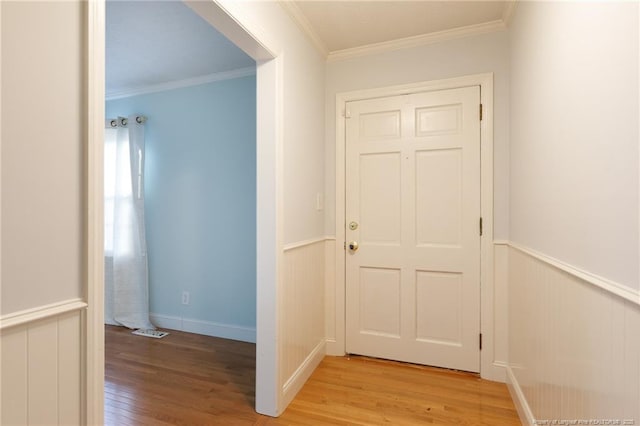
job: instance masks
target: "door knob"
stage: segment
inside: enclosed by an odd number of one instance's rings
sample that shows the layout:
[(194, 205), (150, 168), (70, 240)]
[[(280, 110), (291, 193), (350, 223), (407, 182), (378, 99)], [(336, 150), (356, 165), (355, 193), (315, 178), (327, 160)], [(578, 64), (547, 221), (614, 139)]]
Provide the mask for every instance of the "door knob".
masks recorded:
[(357, 251), (359, 246), (357, 242), (355, 241), (353, 241), (348, 243), (348, 246), (351, 251)]

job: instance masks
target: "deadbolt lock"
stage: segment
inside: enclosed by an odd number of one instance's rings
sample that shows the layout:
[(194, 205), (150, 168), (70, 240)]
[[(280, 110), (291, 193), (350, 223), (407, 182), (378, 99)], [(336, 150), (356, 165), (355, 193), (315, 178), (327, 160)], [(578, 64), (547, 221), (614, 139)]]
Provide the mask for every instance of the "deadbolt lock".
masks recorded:
[(356, 230), (358, 227), (358, 223), (353, 221), (349, 223), (349, 229), (352, 230)]

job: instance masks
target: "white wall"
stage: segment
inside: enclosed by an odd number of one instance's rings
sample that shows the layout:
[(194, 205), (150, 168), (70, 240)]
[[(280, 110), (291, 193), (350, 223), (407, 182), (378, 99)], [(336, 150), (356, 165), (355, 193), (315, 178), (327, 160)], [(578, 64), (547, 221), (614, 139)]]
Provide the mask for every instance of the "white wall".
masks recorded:
[(0, 348), (0, 424), (37, 424), (82, 425), (82, 341), (81, 337), (84, 281), (84, 173), (83, 160), (86, 124), (84, 75), (85, 3), (65, 2), (0, 2), (2, 53), (1, 92), (1, 170), (2, 222)]
[(306, 40), (296, 28), (290, 28), (290, 33), (284, 36), (290, 45), (285, 54), (284, 73), (284, 188), (284, 244), (293, 243), (324, 235), (324, 215), (327, 209), (321, 210), (316, 209), (316, 197), (318, 193), (324, 198), (324, 161), (325, 113), (324, 105), (325, 83), (324, 60)]
[(417, 47), (327, 63), (326, 98), (326, 139), (325, 162), (326, 217), (325, 226), (327, 235), (335, 235), (335, 99), (337, 93), (365, 89), (449, 78), (490, 72), (494, 73), (495, 112), (494, 117), (494, 235), (495, 239), (507, 239), (509, 226), (509, 186), (508, 176), (509, 172), (508, 125), (509, 116), (508, 99), (509, 80), (508, 43), (508, 33), (503, 31)]
[(511, 88), (511, 123), (510, 134), (511, 154), (509, 278), (509, 381), (526, 423), (531, 424), (536, 420), (599, 419), (640, 422), (640, 288), (638, 266), (639, 91), (639, 7), (637, 2), (519, 2), (510, 28)]
[(83, 224), (83, 150), (85, 124), (83, 120), (83, 7), (76, 2), (39, 3), (31, 2), (2, 2), (2, 176), (1, 180), (2, 204), (2, 282), (0, 311), (2, 315), (82, 296)]
[(511, 146), (510, 239), (515, 242), (614, 282), (639, 290), (638, 167), (638, 3), (523, 2), (517, 7), (511, 27)]

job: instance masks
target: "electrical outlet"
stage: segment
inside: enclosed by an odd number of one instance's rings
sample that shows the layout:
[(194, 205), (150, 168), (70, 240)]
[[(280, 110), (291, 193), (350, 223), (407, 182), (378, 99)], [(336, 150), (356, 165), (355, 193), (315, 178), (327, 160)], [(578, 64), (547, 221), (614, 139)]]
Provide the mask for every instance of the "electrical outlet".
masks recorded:
[(183, 291), (182, 296), (182, 304), (185, 305), (189, 305), (190, 297), (190, 293), (186, 291)]

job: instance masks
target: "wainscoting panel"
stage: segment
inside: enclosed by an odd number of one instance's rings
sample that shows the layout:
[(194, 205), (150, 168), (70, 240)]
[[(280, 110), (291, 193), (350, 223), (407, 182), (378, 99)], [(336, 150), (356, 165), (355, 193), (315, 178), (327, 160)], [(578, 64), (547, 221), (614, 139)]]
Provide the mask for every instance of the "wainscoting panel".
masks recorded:
[(494, 375), (490, 378), (504, 383), (506, 379), (506, 372), (505, 368), (507, 364), (508, 354), (508, 343), (507, 339), (508, 327), (508, 262), (509, 248), (507, 242), (494, 242), (494, 259), (493, 310), (492, 314), (493, 318), (492, 340), (493, 346), (491, 351), (493, 358), (492, 363), (494, 367), (500, 367), (500, 373), (494, 373)]
[(7, 425), (28, 425), (28, 346), (27, 341), (28, 335), (26, 327), (17, 327), (7, 332), (3, 332), (0, 338), (1, 349), (0, 372), (2, 378), (0, 382), (1, 387), (0, 424)]
[(0, 364), (1, 384), (1, 405), (0, 424), (5, 425), (81, 425), (81, 310), (75, 310), (1, 329), (1, 354)]
[(59, 391), (58, 398), (58, 414), (59, 424), (64, 425), (73, 425), (81, 423), (80, 413), (82, 412), (81, 406), (82, 396), (82, 381), (81, 368), (82, 364), (80, 336), (81, 328), (81, 316), (77, 313), (71, 313), (58, 317), (58, 387)]
[(283, 259), (283, 285), (280, 302), (281, 345), (280, 350), (280, 379), (283, 395), (283, 408), (291, 401), (325, 355), (325, 309), (324, 305), (325, 291), (324, 283), (325, 269), (325, 242), (323, 238), (285, 247)]
[(336, 328), (336, 313), (337, 309), (336, 304), (337, 298), (335, 293), (336, 291), (336, 242), (335, 238), (325, 240), (325, 317), (326, 325), (325, 334), (327, 342), (335, 342), (337, 337)]
[(510, 246), (509, 253), (509, 358), (508, 378), (514, 399), (526, 424), (554, 424), (546, 420), (583, 420), (589, 422), (575, 424), (640, 424), (640, 306), (580, 277), (579, 272), (573, 273), (567, 268), (563, 269), (527, 250)]

